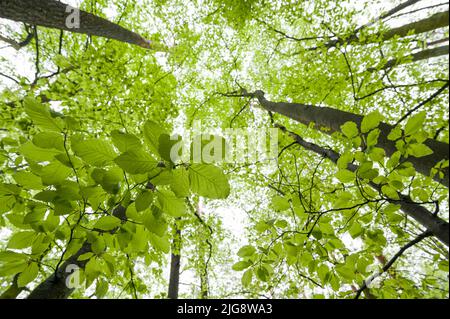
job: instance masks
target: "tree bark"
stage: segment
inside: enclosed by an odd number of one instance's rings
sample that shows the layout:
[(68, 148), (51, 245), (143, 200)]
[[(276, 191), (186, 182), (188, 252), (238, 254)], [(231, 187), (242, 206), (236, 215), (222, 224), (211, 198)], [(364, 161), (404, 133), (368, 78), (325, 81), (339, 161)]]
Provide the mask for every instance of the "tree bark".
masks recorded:
[(385, 70), (398, 65), (429, 59), (431, 58), (449, 54), (449, 45), (444, 45), (446, 46), (442, 46), (430, 49), (426, 49), (410, 55), (411, 59), (392, 59), (387, 61), (381, 68), (377, 67), (372, 67), (367, 69), (368, 72), (375, 72), (379, 70)]
[(80, 261), (77, 260), (79, 256), (86, 253), (91, 252), (91, 245), (86, 241), (79, 250), (75, 254), (70, 257), (59, 267), (57, 272), (51, 275), (34, 289), (27, 298), (30, 299), (67, 299), (71, 295), (75, 288), (69, 288), (66, 284), (67, 279), (71, 273), (65, 271), (69, 265), (75, 265), (83, 270), (88, 260)]
[(0, 17), (30, 24), (90, 35), (103, 37), (125, 42), (149, 49), (151, 43), (138, 34), (124, 28), (101, 17), (80, 10), (80, 21), (79, 28), (72, 28), (67, 24), (67, 20), (72, 11), (66, 12), (68, 5), (54, 0), (0, 0)]
[(175, 224), (175, 235), (172, 242), (171, 264), (170, 271), (170, 275), (168, 291), (168, 299), (178, 299), (179, 287), (180, 268), (181, 256), (181, 231)]
[(414, 34), (418, 34), (431, 31), (437, 29), (445, 27), (449, 25), (449, 11), (437, 13), (427, 18), (414, 22), (395, 28), (388, 30), (384, 33), (382, 33), (382, 39), (387, 40), (391, 39), (397, 36), (400, 37), (404, 37), (408, 35), (412, 31), (414, 31)]
[[(395, 37), (404, 37), (413, 32), (414, 34), (418, 34), (428, 32), (437, 29), (445, 27), (449, 25), (449, 11), (437, 13), (427, 18), (414, 22), (395, 28), (389, 29), (382, 33), (378, 33), (376, 39), (383, 41), (389, 40)], [(353, 43), (366, 44), (375, 42), (375, 40), (369, 39), (362, 41), (359, 38), (357, 34), (361, 29), (361, 28), (347, 38), (341, 38), (329, 41), (325, 43), (325, 47), (329, 48), (334, 47), (338, 44), (342, 45), (347, 44)], [(319, 47), (315, 47), (310, 50), (315, 50)]]
[[(395, 204), (400, 204), (402, 211), (423, 226), (429, 231), (438, 239), (448, 247), (449, 245), (449, 223), (433, 214), (423, 206), (413, 202), (409, 196), (398, 193), (400, 200), (388, 200)], [(326, 158), (337, 164), (338, 159), (340, 158), (340, 154), (332, 150), (323, 148), (313, 143), (306, 141), (299, 135), (289, 131), (283, 126), (275, 124), (275, 126), (279, 128), (284, 132), (289, 134), (294, 141), (305, 149), (309, 150)], [(381, 186), (370, 181), (370, 186), (378, 192), (381, 193)], [(352, 164), (348, 164), (347, 169), (355, 173), (359, 166)]]
[[(273, 102), (267, 100), (264, 96), (264, 92), (259, 90), (252, 93), (243, 94), (246, 96), (252, 96), (257, 98), (261, 106), (268, 111), (284, 115), (294, 120), (307, 125), (311, 123), (315, 123), (315, 128), (320, 130), (330, 135), (341, 130), (341, 126), (348, 121), (355, 122), (359, 128), (364, 117), (356, 114), (327, 107), (321, 107), (297, 103)], [(433, 154), (418, 158), (411, 156), (406, 159), (412, 163), (417, 172), (430, 177), (430, 170), (440, 161), (449, 159), (449, 144), (432, 139), (428, 139), (424, 142), (433, 152)], [(398, 150), (397, 149), (394, 141), (391, 141), (387, 138), (394, 126), (384, 123), (379, 124), (380, 133), (377, 146), (384, 149), (388, 157)], [(448, 187), (449, 185), (449, 167), (443, 169), (444, 174), (444, 178), (440, 179), (437, 173), (434, 177), (434, 180)]]
[[(66, 271), (67, 267), (71, 265), (75, 265), (80, 269), (84, 269), (88, 260), (80, 261), (79, 262), (78, 257), (86, 253), (91, 252), (91, 245), (89, 242), (85, 241), (80, 249), (73, 255), (68, 258), (58, 269), (56, 273), (55, 272), (40, 284), (29, 294), (28, 299), (67, 299), (72, 294), (75, 289), (73, 288), (69, 288), (66, 284), (67, 278), (72, 274)], [(113, 216), (114, 216), (123, 220), (127, 218), (125, 214), (126, 208), (122, 206), (117, 206), (113, 212)], [(112, 234), (118, 229), (111, 231)]]

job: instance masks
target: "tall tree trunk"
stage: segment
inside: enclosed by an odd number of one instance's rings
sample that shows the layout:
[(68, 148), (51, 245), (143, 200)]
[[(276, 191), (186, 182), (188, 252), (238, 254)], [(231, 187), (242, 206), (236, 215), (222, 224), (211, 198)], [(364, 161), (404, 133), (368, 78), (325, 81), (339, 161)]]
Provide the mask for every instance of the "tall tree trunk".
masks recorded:
[(79, 11), (80, 22), (79, 27), (72, 27), (66, 22), (70, 16), (72, 11), (66, 11), (69, 5), (53, 0), (0, 0), (0, 18), (4, 18), (29, 24), (47, 27), (95, 36), (104, 37), (140, 46), (146, 48), (150, 48), (150, 42), (138, 34), (124, 28), (103, 18), (97, 16), (84, 11)]
[(175, 232), (172, 244), (171, 260), (170, 275), (168, 291), (168, 299), (178, 299), (179, 287), (180, 268), (181, 256), (181, 231), (175, 223)]
[[(341, 131), (341, 126), (348, 121), (355, 122), (360, 128), (363, 116), (348, 112), (326, 107), (321, 107), (297, 103), (273, 102), (267, 100), (264, 96), (264, 92), (259, 90), (252, 93), (246, 93), (242, 95), (256, 97), (262, 107), (268, 111), (284, 115), (303, 124), (308, 125), (315, 122), (315, 127), (325, 133), (330, 134)], [(412, 163), (416, 170), (420, 173), (429, 176), (432, 168), (441, 161), (449, 159), (449, 144), (432, 139), (428, 139), (424, 142), (433, 152), (433, 154), (418, 158), (413, 156), (408, 157), (408, 161)], [(388, 157), (398, 150), (397, 149), (395, 143), (387, 138), (394, 126), (384, 123), (379, 124), (380, 133), (377, 146), (384, 149)], [(449, 167), (443, 169), (444, 174), (444, 178), (440, 179), (437, 173), (434, 177), (434, 180), (448, 187), (449, 185)]]
[[(437, 29), (445, 27), (449, 25), (449, 11), (437, 13), (427, 18), (414, 22), (395, 28), (389, 29), (382, 33), (376, 34), (379, 36), (374, 38), (378, 40), (381, 36), (381, 41), (389, 40), (397, 36), (400, 37), (404, 37), (408, 35), (412, 31), (417, 34), (428, 32)], [(334, 47), (338, 44), (342, 45), (347, 44), (353, 43), (366, 44), (376, 42), (372, 39), (369, 39), (362, 41), (359, 38), (357, 34), (362, 28), (360, 28), (354, 33), (346, 38), (341, 38), (328, 41), (330, 42), (325, 43), (325, 47), (329, 48)], [(318, 47), (314, 47), (309, 50), (314, 50), (318, 49)]]
[[(86, 253), (91, 252), (91, 244), (85, 241), (80, 249), (73, 255), (68, 258), (58, 269), (56, 273), (55, 272), (46, 279), (40, 284), (29, 294), (28, 299), (67, 299), (72, 294), (75, 289), (67, 286), (66, 282), (71, 273), (66, 271), (70, 265), (74, 265), (83, 270), (88, 260), (80, 261), (79, 262), (78, 257)], [(115, 208), (112, 215), (122, 220), (126, 219), (126, 208), (120, 205)], [(117, 229), (110, 232), (113, 233), (117, 231)]]
[(381, 68), (373, 67), (367, 69), (368, 72), (374, 72), (380, 70), (385, 70), (395, 66), (407, 63), (416, 62), (422, 60), (430, 59), (431, 58), (449, 54), (449, 45), (442, 46), (430, 49), (426, 49), (415, 53), (409, 56), (411, 59), (392, 59), (387, 61)]
[(431, 31), (437, 29), (445, 27), (449, 25), (449, 11), (437, 13), (427, 18), (414, 22), (395, 28), (390, 29), (382, 34), (382, 39), (387, 40), (391, 39), (397, 36), (400, 37), (404, 37), (408, 35), (412, 31), (414, 31), (414, 34), (418, 34)]
[(66, 282), (71, 273), (65, 270), (69, 267), (68, 266), (74, 265), (83, 270), (88, 260), (80, 261), (77, 260), (79, 256), (86, 253), (91, 252), (91, 245), (86, 241), (79, 250), (75, 254), (70, 257), (59, 267), (57, 272), (52, 274), (32, 291), (27, 298), (30, 299), (67, 299), (71, 295), (75, 288), (69, 288), (66, 284)]
[[(449, 245), (449, 223), (438, 217), (422, 206), (413, 202), (409, 196), (398, 193), (400, 200), (391, 200), (392, 203), (396, 204), (400, 204), (402, 211), (423, 226), (448, 247)], [(299, 135), (289, 131), (283, 126), (279, 125), (274, 125), (279, 128), (284, 132), (289, 134), (291, 138), (293, 138), (295, 142), (304, 148), (328, 159), (337, 164), (338, 159), (340, 158), (340, 154), (330, 149), (321, 147), (313, 143), (306, 141)], [(381, 186), (370, 181), (370, 186), (378, 192), (381, 193)], [(359, 166), (352, 164), (348, 164), (347, 169), (355, 173)]]

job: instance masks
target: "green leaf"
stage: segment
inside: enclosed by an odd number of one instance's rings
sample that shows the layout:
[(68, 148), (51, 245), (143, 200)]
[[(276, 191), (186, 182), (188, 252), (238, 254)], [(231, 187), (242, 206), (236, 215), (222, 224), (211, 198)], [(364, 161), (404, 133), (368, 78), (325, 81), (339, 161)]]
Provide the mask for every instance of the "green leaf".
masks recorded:
[(243, 273), (241, 280), (241, 282), (244, 287), (248, 287), (251, 283), (253, 276), (253, 272), (250, 268)]
[(72, 143), (72, 149), (77, 156), (83, 159), (83, 161), (90, 165), (98, 167), (102, 167), (110, 163), (115, 159), (117, 155), (114, 150), (112, 146), (107, 142), (103, 140), (95, 139), (89, 139), (87, 140), (78, 141), (74, 140)]
[(18, 277), (17, 282), (18, 287), (25, 287), (25, 286), (36, 278), (38, 274), (39, 268), (37, 263), (35, 262), (31, 262)]
[(381, 189), (383, 194), (392, 199), (399, 200), (399, 196), (396, 189), (389, 185), (383, 185)]
[(73, 171), (69, 168), (58, 161), (53, 161), (55, 162), (52, 162), (48, 165), (43, 167), (40, 173), (41, 178), (44, 185), (55, 185), (59, 184), (65, 180)]
[(235, 271), (241, 271), (251, 266), (252, 264), (251, 262), (247, 261), (240, 261), (236, 263), (232, 266), (232, 269)]
[(89, 259), (95, 255), (91, 252), (86, 252), (88, 253), (85, 253), (79, 256), (77, 260), (80, 261), (84, 261)]
[(32, 120), (34, 124), (43, 130), (62, 132), (64, 128), (64, 123), (62, 119), (53, 117), (51, 113), (49, 108), (43, 105), (33, 98), (27, 96), (24, 100), (25, 111)]
[(167, 254), (170, 250), (170, 244), (168, 239), (166, 236), (160, 237), (155, 234), (151, 233), (150, 232), (149, 237), (150, 242), (155, 249)]
[(433, 152), (429, 147), (424, 144), (410, 144), (408, 148), (409, 154), (411, 154), (413, 156), (418, 158), (426, 156), (433, 154)]
[(363, 232), (363, 228), (361, 226), (358, 222), (354, 222), (350, 228), (349, 230), (349, 234), (350, 234), (352, 238), (356, 238), (360, 236)]
[(162, 134), (168, 134), (162, 129), (161, 125), (152, 121), (147, 121), (144, 125), (143, 132), (144, 130), (144, 136), (146, 140), (147, 144), (150, 149), (155, 155), (160, 153), (159, 152), (159, 144), (160, 140), (159, 139)]
[(177, 143), (178, 143), (178, 140), (171, 140), (169, 135), (167, 134), (162, 134), (159, 136), (158, 149), (158, 154), (160, 154), (161, 158), (169, 162), (172, 162), (177, 160), (176, 158), (172, 159), (171, 156), (171, 151), (173, 146)]
[(338, 168), (342, 169), (342, 168), (346, 169), (349, 163), (351, 163), (354, 157), (352, 153), (346, 152), (345, 153), (341, 155), (337, 162), (337, 164)]
[(348, 121), (341, 126), (341, 130), (344, 135), (349, 138), (352, 138), (358, 135), (359, 133), (358, 128), (356, 123), (349, 121)]
[(188, 196), (190, 191), (189, 178), (189, 174), (188, 170), (183, 167), (173, 170), (173, 177), (172, 181), (170, 185), (172, 190), (175, 194), (178, 197), (183, 198)]
[(186, 204), (184, 199), (177, 198), (173, 192), (166, 190), (160, 190), (158, 193), (158, 201), (160, 205), (160, 209), (164, 212), (174, 217), (180, 217), (185, 214), (186, 210)]
[(94, 227), (95, 229), (99, 229), (105, 231), (107, 231), (112, 230), (116, 228), (121, 224), (121, 220), (119, 218), (112, 216), (106, 216), (102, 217), (96, 222)]
[(355, 180), (355, 173), (350, 171), (346, 169), (340, 169), (335, 175), (338, 180), (343, 183), (347, 183), (351, 182)]
[(373, 146), (377, 145), (378, 141), (378, 138), (381, 131), (379, 129), (375, 129), (371, 131), (370, 132), (367, 136), (367, 141), (366, 143), (368, 148), (372, 146)]
[(52, 161), (55, 157), (57, 155), (62, 153), (58, 150), (50, 149), (46, 149), (38, 147), (35, 145), (30, 141), (28, 141), (20, 146), (19, 150), (20, 154), (24, 156), (25, 158), (38, 162)]
[(260, 281), (267, 282), (269, 278), (270, 275), (266, 268), (261, 266), (262, 267), (258, 267), (256, 271), (256, 276)]
[(108, 291), (109, 285), (107, 281), (103, 279), (98, 279), (97, 282), (95, 292), (96, 297), (99, 298), (103, 298), (106, 294)]
[(243, 258), (246, 257), (250, 257), (255, 254), (256, 250), (253, 246), (249, 245), (247, 245), (240, 248), (237, 254), (238, 256)]
[(41, 178), (34, 174), (30, 172), (21, 171), (16, 173), (12, 176), (17, 183), (25, 188), (29, 189), (38, 190), (44, 188)]
[(91, 176), (96, 183), (101, 185), (103, 189), (107, 192), (111, 194), (116, 194), (120, 189), (120, 184), (123, 179), (123, 172), (119, 167), (115, 167), (108, 170), (100, 169), (96, 168), (92, 171)]
[(405, 135), (410, 135), (416, 132), (421, 129), (426, 118), (426, 112), (421, 112), (409, 118), (404, 130), (405, 131)]
[(151, 171), (157, 167), (158, 161), (154, 160), (149, 154), (141, 150), (135, 149), (131, 149), (121, 155), (115, 159), (116, 164), (125, 171), (131, 174), (143, 174)]
[(271, 205), (275, 211), (280, 212), (284, 211), (290, 208), (289, 200), (282, 196), (277, 195), (272, 198)]
[(370, 113), (364, 117), (361, 123), (361, 131), (362, 133), (366, 133), (373, 129), (377, 127), (383, 119), (383, 117), (378, 110)]
[(230, 186), (227, 177), (223, 174), (222, 170), (217, 167), (213, 165), (207, 164), (192, 164), (189, 168), (189, 175), (190, 185), (193, 192), (201, 196), (213, 199), (223, 199), (228, 197), (230, 193)]
[(401, 138), (403, 133), (401, 129), (397, 126), (393, 128), (388, 135), (388, 140), (395, 141)]
[(160, 216), (156, 217), (154, 213), (155, 212), (149, 211), (147, 212), (146, 212), (143, 218), (143, 223), (146, 229), (162, 238), (165, 234), (166, 234), (168, 226), (167, 222), (166, 222), (162, 216)]
[(62, 151), (64, 151), (64, 139), (62, 134), (54, 132), (42, 132), (35, 135), (32, 140), (33, 144), (40, 148), (47, 149), (54, 149)]
[(152, 204), (153, 200), (154, 197), (152, 192), (148, 191), (144, 191), (136, 197), (135, 204), (135, 205), (137, 212), (138, 212), (142, 211), (146, 209)]
[(375, 147), (370, 151), (369, 156), (369, 158), (373, 161), (380, 161), (384, 158), (386, 154), (385, 155), (385, 150), (381, 148)]
[(111, 132), (111, 137), (114, 144), (121, 152), (125, 152), (131, 149), (140, 148), (142, 146), (141, 142), (138, 137), (132, 134), (127, 133), (123, 133), (117, 130), (115, 130)]
[(9, 248), (16, 249), (21, 249), (29, 247), (32, 245), (36, 233), (32, 231), (24, 231), (22, 232), (18, 232), (13, 234), (9, 240), (8, 243), (7, 247)]

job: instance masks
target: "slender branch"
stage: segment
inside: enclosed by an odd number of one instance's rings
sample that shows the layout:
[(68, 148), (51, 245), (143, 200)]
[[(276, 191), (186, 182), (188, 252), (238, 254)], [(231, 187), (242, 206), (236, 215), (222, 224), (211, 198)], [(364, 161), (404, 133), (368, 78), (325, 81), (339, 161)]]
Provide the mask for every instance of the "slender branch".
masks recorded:
[(358, 299), (363, 291), (368, 288), (368, 287), (373, 280), (389, 270), (398, 258), (402, 256), (405, 251), (411, 247), (417, 244), (426, 238), (432, 236), (432, 232), (426, 231), (424, 232), (402, 247), (400, 249), (383, 267), (381, 271), (372, 276), (367, 280), (365, 280), (361, 286), (356, 292), (355, 299)]

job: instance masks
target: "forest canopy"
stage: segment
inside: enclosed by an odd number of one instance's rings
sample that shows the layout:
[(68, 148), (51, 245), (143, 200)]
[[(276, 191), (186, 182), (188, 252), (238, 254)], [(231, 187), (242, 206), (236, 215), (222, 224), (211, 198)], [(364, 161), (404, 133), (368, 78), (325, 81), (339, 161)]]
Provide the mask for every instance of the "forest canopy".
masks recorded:
[(334, 298), (402, 299), (448, 298), (449, 214), (449, 144), (448, 3), (443, 1), (313, 0), (114, 0), (66, 1), (0, 0), (0, 299), (143, 298), (281, 298), (285, 299)]

